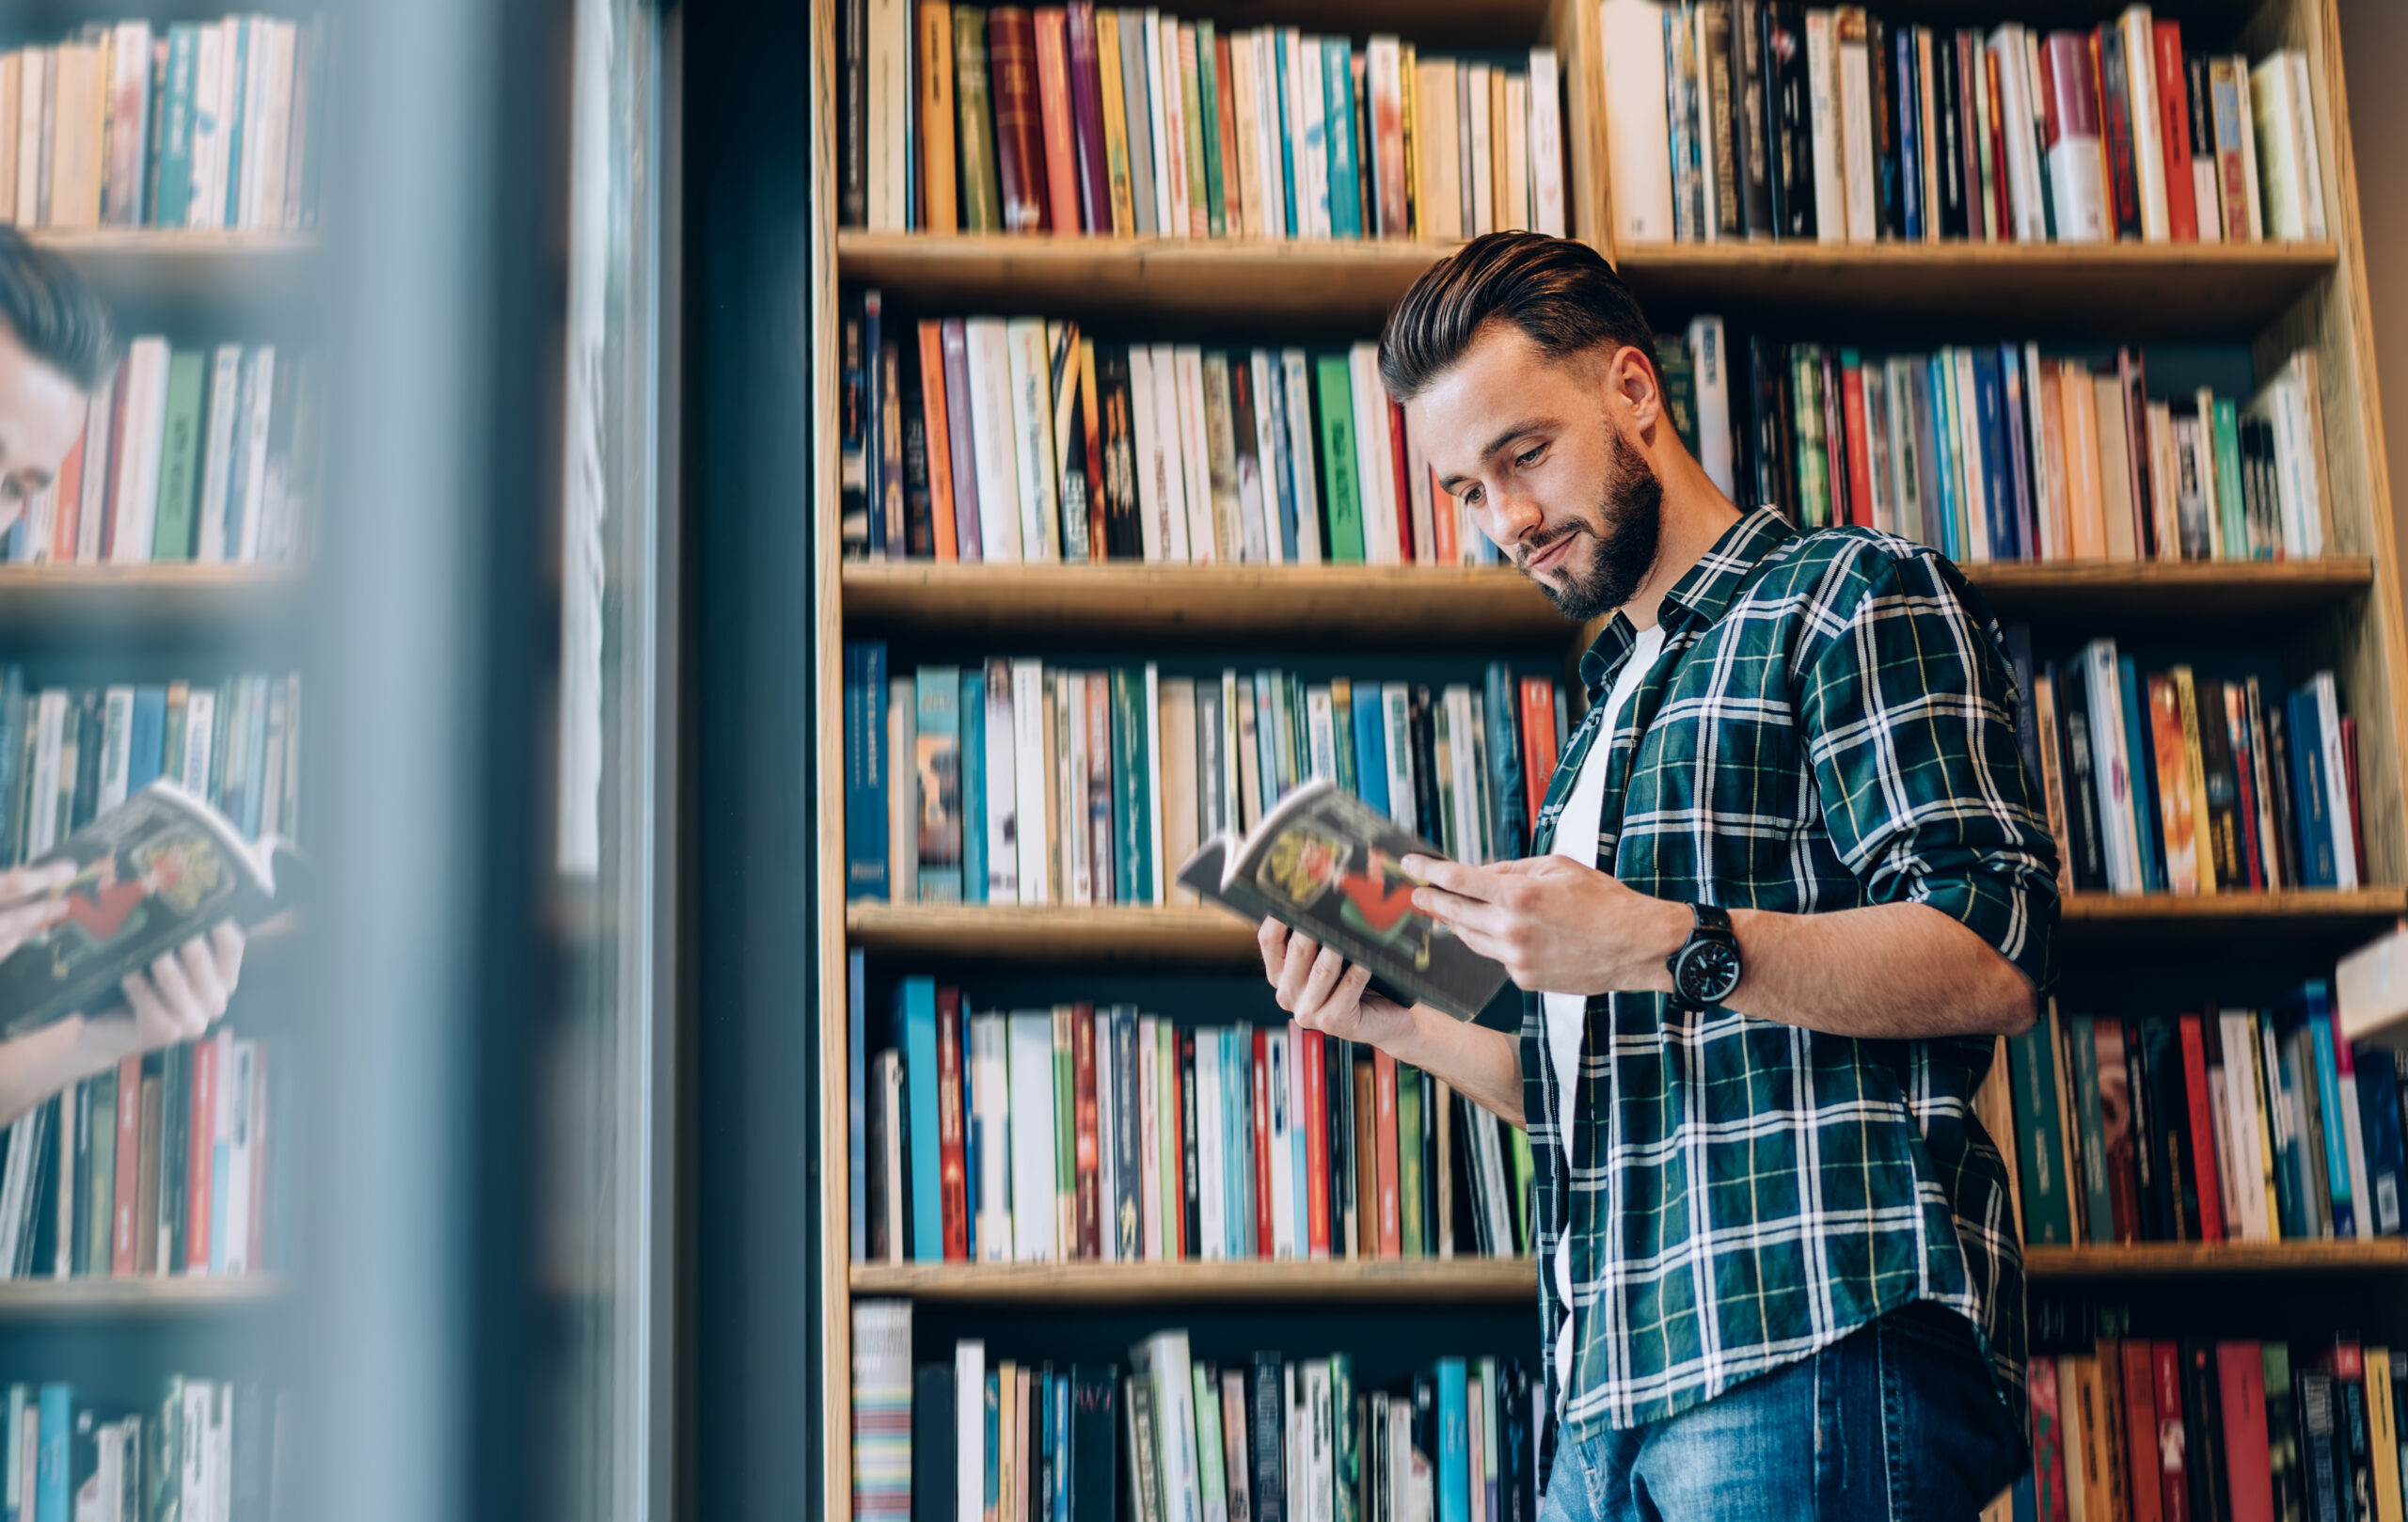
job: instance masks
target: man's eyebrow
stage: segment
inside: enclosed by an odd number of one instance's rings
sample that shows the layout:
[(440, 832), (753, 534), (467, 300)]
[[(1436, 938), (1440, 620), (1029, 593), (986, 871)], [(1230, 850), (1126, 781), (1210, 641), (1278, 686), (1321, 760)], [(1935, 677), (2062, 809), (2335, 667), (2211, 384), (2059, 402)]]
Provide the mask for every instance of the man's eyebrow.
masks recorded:
[[(1519, 421), (1501, 432), (1484, 446), (1480, 452), (1479, 458), (1484, 461), (1513, 440), (1549, 425), (1543, 420), (1531, 419)], [(1452, 494), (1454, 484), (1464, 479), (1460, 474), (1442, 477), (1438, 484)]]

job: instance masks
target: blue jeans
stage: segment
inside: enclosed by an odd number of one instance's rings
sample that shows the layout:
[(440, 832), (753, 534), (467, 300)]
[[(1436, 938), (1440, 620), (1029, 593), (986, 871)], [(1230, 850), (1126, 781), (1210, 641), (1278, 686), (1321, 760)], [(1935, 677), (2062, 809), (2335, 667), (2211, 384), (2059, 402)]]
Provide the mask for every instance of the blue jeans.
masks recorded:
[(2028, 1444), (1995, 1390), (1970, 1323), (1942, 1306), (1920, 1301), (1875, 1321), (1817, 1354), (1746, 1381), (1708, 1402), (1651, 1424), (1559, 1443), (1539, 1522), (1791, 1522), (1973, 1518), (2025, 1467)]

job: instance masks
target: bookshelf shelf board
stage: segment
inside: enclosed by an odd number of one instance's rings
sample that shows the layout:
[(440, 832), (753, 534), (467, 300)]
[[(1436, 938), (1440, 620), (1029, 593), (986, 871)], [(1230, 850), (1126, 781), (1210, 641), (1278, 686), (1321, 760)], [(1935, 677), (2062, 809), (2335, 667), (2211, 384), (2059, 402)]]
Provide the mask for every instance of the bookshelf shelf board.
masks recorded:
[(2338, 264), (2338, 249), (2330, 241), (2229, 245), (1882, 243), (1868, 245), (1734, 241), (1624, 244), (1614, 249), (1619, 269), (1640, 296), (1668, 313), (1696, 310), (1860, 315), (1883, 322), (1963, 324), (2011, 322), (2019, 328), (2096, 323), (2116, 340), (2160, 337), (2252, 336)]
[(2374, 565), (2369, 556), (2337, 556), (2293, 561), (1982, 563), (1964, 566), (1966, 574), (2002, 618), (2070, 618), (2161, 624), (2170, 621), (2223, 621), (2234, 617), (2315, 610), (2369, 588)]
[(1080, 1307), (1188, 1302), (1419, 1302), (1515, 1304), (1530, 1300), (1537, 1287), (1532, 1259), (1460, 1257), (1449, 1260), (1183, 1261), (957, 1264), (853, 1264), (848, 1272), (853, 1294), (900, 1295), (932, 1301)]
[(1134, 563), (1019, 565), (854, 560), (841, 570), (846, 620), (858, 630), (1006, 636), (1017, 639), (1066, 636), (1282, 642), (1338, 641), (1352, 645), (1459, 646), (1466, 642), (1562, 647), (1575, 629), (1521, 573), (1509, 566), (1164, 564)]
[(231, 299), (260, 304), (294, 293), (294, 274), (312, 260), (320, 246), (315, 233), (233, 230), (103, 228), (86, 230), (32, 229), (27, 240), (67, 257), (116, 298), (136, 302), (215, 302)]
[(160, 633), (229, 632), (264, 627), (289, 616), (296, 608), (304, 576), (299, 567), (282, 564), (47, 564), (0, 565), (0, 639), (88, 639)]
[(219, 1277), (166, 1276), (0, 1280), (0, 1324), (54, 1321), (166, 1317), (258, 1308), (281, 1298), (287, 1282), (277, 1275)]
[(1339, 327), (1368, 337), (1416, 277), (1456, 246), (1399, 240), (1323, 241), (1228, 240), (991, 234), (942, 235), (847, 230), (836, 235), (841, 277), (911, 298), (916, 315), (1013, 314), (1135, 317), (1169, 322), (1183, 318), (1238, 318), (1264, 333), (1285, 325), (1307, 325), (1316, 335)]
[(2353, 890), (2310, 890), (2190, 896), (2076, 893), (2065, 896), (2059, 935), (2075, 943), (2144, 942), (2209, 943), (2243, 935), (2253, 943), (2330, 943), (2337, 946), (2378, 933), (2408, 910), (2408, 888), (2380, 887)]
[(2030, 1246), (2025, 1251), (2026, 1275), (2036, 1281), (2149, 1276), (2408, 1272), (2408, 1239), (2386, 1238), (2368, 1241), (2326, 1240), (2273, 1243), (2152, 1243), (2087, 1246)]

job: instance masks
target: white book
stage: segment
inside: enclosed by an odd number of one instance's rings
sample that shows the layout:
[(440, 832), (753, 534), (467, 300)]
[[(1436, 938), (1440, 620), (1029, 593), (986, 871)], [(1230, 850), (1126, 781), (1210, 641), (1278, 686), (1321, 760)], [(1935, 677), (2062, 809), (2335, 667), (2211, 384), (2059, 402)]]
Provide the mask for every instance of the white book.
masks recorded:
[(1402, 50), (1401, 40), (1393, 35), (1373, 35), (1365, 43), (1365, 88), (1369, 97), (1372, 141), (1362, 146), (1360, 170), (1370, 177), (1370, 216), (1363, 231), (1366, 237), (1402, 238), (1407, 230), (1397, 213), (1408, 205), (1401, 132), (1393, 135), (1382, 131), (1383, 119), (1389, 111), (1402, 112)]
[(1302, 1359), (1286, 1359), (1282, 1365), (1283, 1447), (1287, 1461), (1282, 1467), (1286, 1504), (1285, 1514), (1291, 1522), (1306, 1522), (1306, 1497), (1307, 1482), (1303, 1461), (1305, 1438)]
[[(1155, 197), (1155, 228), (1162, 236), (1186, 236), (1189, 225), (1185, 211), (1185, 183), (1182, 176), (1174, 187), (1175, 145), (1171, 139), (1173, 113), (1179, 110), (1176, 87), (1165, 89), (1165, 83), (1179, 80), (1177, 69), (1164, 74), (1163, 17), (1158, 9), (1149, 8), (1143, 13), (1141, 30), (1149, 85), (1144, 104), (1150, 118), (1150, 138)], [(1134, 19), (1124, 12), (1123, 25)]]
[(1146, 765), (1150, 785), (1147, 789), (1147, 825), (1150, 837), (1151, 879), (1149, 896), (1140, 901), (1160, 906), (1165, 901), (1166, 874), (1173, 869), (1165, 866), (1163, 807), (1163, 783), (1160, 674), (1157, 662), (1148, 661), (1145, 667), (1144, 715)]
[(98, 44), (63, 43), (53, 51), (49, 134), (51, 141), (48, 198), (45, 224), (57, 228), (90, 229), (99, 225), (102, 182), (104, 175), (103, 138), (108, 90), (102, 48)]
[[(2373, 1202), (2368, 1185), (2357, 1080), (2353, 1069), (2345, 1069), (2337, 1075), (2337, 1106), (2342, 1118), (2345, 1153), (2354, 1208), (2353, 1235), (2363, 1240), (2374, 1234)], [(2345, 1044), (2340, 1050), (2344, 1060), (2349, 1060)]]
[(1092, 774), (1088, 752), (1088, 727), (1085, 721), (1085, 674), (1056, 673), (1053, 674), (1061, 695), (1057, 700), (1058, 723), (1062, 737), (1062, 785), (1060, 802), (1066, 866), (1066, 901), (1074, 904), (1094, 903), (1092, 840), (1093, 815), (1087, 794)]
[(2265, 235), (2270, 238), (2296, 240), (2306, 237), (2306, 204), (2302, 192), (2305, 173), (2297, 141), (2298, 114), (2291, 102), (2291, 78), (2279, 52), (2259, 62), (2248, 73), (2254, 119), (2259, 197), (2264, 215)]
[(985, 666), (985, 704), (984, 744), (987, 902), (1000, 904), (1018, 902), (1019, 867), (1016, 842), (1019, 796), (1014, 761), (1018, 748), (1010, 669), (1002, 659), (990, 659)]
[(1202, 1027), (1195, 1032), (1196, 1053), (1194, 1122), (1199, 1195), (1198, 1223), (1201, 1259), (1215, 1260), (1228, 1259), (1229, 1223), (1227, 1218), (1226, 1198), (1228, 1181), (1226, 1176), (1223, 1070), (1218, 1043), (1224, 1033), (1216, 1027)]
[[(1873, 136), (1872, 74), (1867, 20), (1861, 7), (1847, 7), (1836, 13), (1835, 28), (1840, 162), (1839, 171), (1845, 189), (1847, 242), (1871, 244), (1878, 238)], [(1710, 185), (1714, 178), (1709, 170), (1705, 177)]]
[(95, 802), (97, 811), (104, 811), (123, 802), (127, 796), (135, 690), (132, 686), (110, 686), (103, 691), (102, 747)]
[(226, 23), (201, 23), (196, 33), (192, 107), (193, 113), (186, 225), (195, 228), (216, 228), (224, 226), (222, 181), (218, 178), (226, 145)]
[(216, 721), (216, 691), (207, 686), (193, 686), (187, 696), (183, 756), (169, 759), (170, 769), (177, 775), (182, 786), (196, 797), (210, 798), (212, 790), (209, 785)]
[(2256, 1053), (2258, 1047), (2247, 1010), (2219, 1010), (2217, 1016), (2226, 1060), (2222, 1135), (2226, 1138), (2231, 1165), (2226, 1172), (2230, 1199), (2242, 1241), (2271, 1241), (2262, 1178)]
[(231, 489), (243, 353), (240, 343), (226, 343), (216, 347), (212, 361), (202, 457), (201, 498), (196, 560), (204, 563), (223, 562), (229, 558), (227, 539), (229, 495)]
[(1718, 488), (1730, 498), (1735, 490), (1729, 369), (1724, 320), (1715, 316), (1695, 317), (1688, 325), (1687, 345), (1695, 374), (1697, 421), (1700, 448), (1700, 463)]
[(1327, 1357), (1304, 1360), (1301, 1380), (1305, 1424), (1304, 1444), (1307, 1508), (1302, 1522), (1335, 1522), (1335, 1440), (1331, 1404), (1331, 1366)]
[(1450, 790), (1459, 858), (1469, 864), (1481, 864), (1484, 860), (1474, 759), (1475, 743), (1469, 686), (1451, 683), (1443, 689), (1442, 695), (1450, 738), (1446, 784)]
[[(2354, 850), (2353, 808), (2342, 744), (2337, 687), (2332, 671), (2322, 670), (2312, 674), (2307, 685), (2318, 715), (2318, 734), (2314, 738), (2321, 747), (2329, 794), (2328, 813), (2331, 822), (2337, 887), (2346, 890), (2359, 887)], [(2305, 742), (2307, 736), (2293, 738), (2294, 745)]]
[(965, 322), (973, 451), (978, 496), (981, 558), (986, 563), (1017, 563), (1022, 559), (1022, 526), (1025, 510), (1021, 500), (1021, 471), (1018, 466), (1010, 343), (1003, 319), (972, 317)]
[(2149, 8), (2144, 5), (2128, 6), (2116, 23), (2122, 34), (2144, 241), (2162, 243), (2170, 237), (2166, 192), (2166, 168), (2155, 78), (2153, 24)]
[(1159, 1130), (1159, 1018), (1147, 1013), (1138, 1017), (1135, 1074), (1140, 1165), (1139, 1193), (1141, 1216), (1140, 1245), (1142, 1256), (1149, 1261), (1165, 1259)]
[(1026, 563), (1052, 563), (1060, 561), (1059, 513), (1054, 463), (1057, 457), (1052, 436), (1050, 355), (1044, 320), (1034, 318), (1010, 319), (1006, 325), (1013, 451), (1020, 512), (1021, 558)]
[(1673, 232), (1661, 7), (1649, 0), (1601, 0), (1601, 29), (1605, 76), (1602, 102), (1606, 119), (1611, 233), (1616, 241), (1643, 242), (1669, 241)]
[(1539, 218), (1530, 204), (1530, 83), (1529, 75), (1499, 73), (1490, 87), (1505, 91), (1504, 184), (1498, 187), (1501, 210), (1497, 213), (1497, 227), (1528, 230)]
[(113, 494), (114, 539), (109, 559), (114, 563), (143, 563), (150, 561), (162, 455), (169, 355), (166, 340), (153, 335), (136, 338), (129, 347), (125, 361), (124, 417)]
[(55, 77), (55, 48), (33, 47), (24, 50), (19, 105), (17, 187), (14, 220), (20, 228), (37, 228), (44, 223), (47, 208), (41, 179), (43, 156), (42, 141), (51, 108), (51, 91)]
[(965, 1022), (969, 1069), (969, 1140), (973, 1143), (978, 1169), (977, 1208), (972, 1251), (978, 1261), (1008, 1261), (1013, 1256), (1013, 1219), (1008, 1145), (1010, 1104), (1007, 1028), (1004, 1014), (992, 1012), (971, 1015)]
[(1389, 815), (1401, 828), (1418, 832), (1412, 750), (1408, 738), (1410, 731), (1410, 688), (1402, 682), (1388, 682), (1380, 689), (1386, 734), (1386, 788)]
[(1998, 61), (1999, 103), (2004, 138), (2011, 236), (2018, 242), (2046, 242), (2046, 220), (2038, 171), (2038, 148), (2026, 61), (2030, 49), (2024, 28), (2009, 24), (1992, 33), (1986, 47)]
[(1053, 1017), (1049, 1010), (1013, 1011), (1007, 1018), (1009, 1101), (1008, 1115), (1013, 1260), (1050, 1261), (1059, 1256), (1055, 1241), (1055, 1187)]
[(1294, 70), (1302, 131), (1296, 156), (1299, 214), (1304, 229), (1301, 237), (1327, 241), (1332, 235), (1324, 82), (1324, 51), (1320, 37), (1299, 33), (1291, 39), (1298, 67)]
[(1134, 343), (1129, 347), (1132, 446), (1138, 498), (1142, 556), (1148, 563), (1165, 560), (1168, 535), (1164, 498), (1165, 489), (1156, 434), (1155, 379), (1151, 347)]
[(256, 119), (260, 129), (260, 152), (251, 155), (257, 169), (249, 178), (251, 194), (246, 226), (281, 229), (293, 125), (291, 112), (298, 24), (291, 20), (267, 20), (261, 23), (265, 47), (261, 70), (263, 88)]
[(1387, 397), (1378, 376), (1377, 344), (1358, 341), (1349, 350), (1349, 375), (1354, 424), (1354, 435), (1366, 562), (1374, 564), (1398, 563), (1401, 559), (1395, 507), (1394, 474)]
[(1182, 472), (1185, 501), (1188, 559), (1192, 563), (1211, 563), (1234, 557), (1236, 546), (1221, 545), (1212, 486), (1211, 454), (1207, 434), (1201, 348), (1196, 345), (1178, 345), (1172, 350), (1175, 382), (1177, 461)]
[(984, 1391), (986, 1383), (985, 1348), (981, 1340), (958, 1340), (954, 1349), (955, 1422), (956, 1522), (987, 1522), (984, 1483), (986, 1475)]
[(2083, 648), (2093, 769), (2098, 781), (2103, 852), (2112, 892), (2133, 895), (2144, 890), (2132, 801), (2132, 780), (2126, 753), (2120, 682), (2115, 641), (2097, 638)]
[(902, 761), (916, 754), (916, 696), (913, 679), (907, 676), (890, 678), (887, 714), (889, 768), (889, 843), (890, 901), (900, 904), (917, 901), (917, 867), (918, 773), (915, 766)]
[(2295, 48), (2287, 48), (2277, 55), (2290, 82), (2291, 140), (2299, 145), (2299, 187), (2301, 225), (2311, 239), (2327, 236), (2324, 216), (2324, 158), (2321, 135), (2316, 129), (2316, 98), (2307, 81), (2307, 55)]
[(1291, 1107), (1291, 1038), (1288, 1030), (1273, 1030), (1265, 1036), (1266, 1096), (1268, 1104), (1267, 1132), (1273, 1238), (1264, 1256), (1278, 1258), (1298, 1258), (1293, 1177), (1289, 1162), (1292, 1147), (1293, 1111)]
[(1283, 483), (1280, 457), (1284, 431), (1279, 422), (1279, 398), (1273, 360), (1268, 351), (1257, 347), (1246, 358), (1251, 390), (1257, 467), (1253, 485), (1253, 501), (1267, 562), (1277, 563), (1288, 559), (1279, 503)]
[(57, 823), (55, 803), (69, 694), (61, 689), (45, 689), (37, 702), (35, 754), (26, 824), (28, 858), (39, 856), (55, 843)]
[(1804, 12), (1816, 229), (1819, 243), (1846, 242), (1847, 191), (1840, 148), (1841, 126), (1834, 17), (1830, 10), (1810, 8)]
[(1470, 143), (1469, 172), (1472, 214), (1476, 232), (1481, 234), (1498, 230), (1494, 186), (1494, 146), (1492, 142), (1492, 101), (1493, 71), (1487, 64), (1470, 63), (1465, 68), (1465, 91), (1469, 106), (1467, 123)]
[(226, 1050), (230, 1053), (230, 1085), (226, 1085), (229, 1134), (225, 1181), (228, 1196), (222, 1217), (225, 1232), (223, 1273), (232, 1276), (248, 1272), (247, 1246), (250, 1208), (251, 1155), (254, 1088), (253, 1079), (254, 1043), (248, 1040), (231, 1040)]
[(1045, 835), (1045, 770), (1048, 748), (1043, 711), (1043, 672), (1039, 660), (1017, 658), (1011, 662), (1017, 820), (1018, 901), (1026, 904), (1044, 904), (1053, 900)]
[(1437, 548), (1434, 532), (1433, 473), (1421, 437), (1406, 423), (1403, 430), (1406, 449), (1406, 475), (1415, 563), (1430, 564), (1437, 563)]
[(1973, 463), (1983, 458), (1976, 411), (1971, 404), (1976, 393), (1971, 349), (1957, 345), (1948, 351), (1952, 363), (1955, 389), (1952, 395), (1952, 417), (1956, 425), (1956, 457), (1969, 532), (1968, 562), (1982, 563), (1993, 559), (1988, 532), (1989, 515), (1983, 473)]
[(1297, 563), (1318, 565), (1322, 560), (1321, 522), (1314, 466), (1317, 456), (1313, 433), (1307, 358), (1303, 348), (1291, 348), (1281, 351), (1280, 359), (1290, 438), (1286, 454), (1289, 460), (1297, 523)]
[(1893, 476), (1889, 462), (1894, 440), (1885, 369), (1881, 364), (1863, 364), (1861, 373), (1869, 458), (1868, 480), (1873, 526), (1877, 531), (1891, 533), (1898, 532), (1896, 503), (1891, 490)]
[(182, 1432), (178, 1480), (180, 1519), (209, 1519), (212, 1514), (209, 1426), (216, 1404), (214, 1387), (209, 1381), (186, 1379), (183, 1385)]
[(1151, 1381), (1162, 1484), (1163, 1522), (1203, 1522), (1202, 1484), (1197, 1468), (1196, 1424), (1194, 1398), (1193, 1363), (1185, 1330), (1159, 1332), (1129, 1351), (1133, 1374)]
[(272, 426), (277, 355), (273, 345), (261, 345), (245, 357), (246, 377), (237, 400), (237, 421), (242, 457), (238, 464), (239, 499), (230, 497), (229, 514), (240, 511), (239, 534), (230, 534), (231, 558), (247, 563), (260, 559), (270, 477), (269, 444)]
[(1260, 240), (1268, 235), (1262, 206), (1264, 191), (1260, 174), (1261, 107), (1255, 33), (1229, 36), (1232, 103), (1236, 115), (1230, 132), (1236, 150), (1235, 162), (1225, 166), (1225, 181), (1232, 185), (1231, 203), (1238, 213), (1237, 220), (1228, 230), (1230, 235)]
[[(1160, 526), (1163, 558), (1172, 563), (1188, 563), (1195, 552), (1189, 527), (1197, 507), (1188, 500), (1189, 476), (1186, 461), (1176, 347), (1167, 343), (1151, 345), (1154, 403), (1153, 440), (1156, 484), (1162, 517)], [(1209, 497), (1201, 509), (1209, 515)]]
[[(0, 53), (0, 214), (13, 219), (16, 202), (24, 51)], [(9, 1258), (0, 1256), (0, 1274), (5, 1274)], [(9, 1252), (6, 1241), (0, 1239), (0, 1255)], [(7, 1229), (4, 1216), (0, 1216), (0, 1233)]]
[[(105, 186), (103, 220), (112, 226), (142, 226), (147, 177), (143, 150), (149, 139), (150, 86), (152, 58), (152, 34), (150, 23), (135, 21), (116, 22), (107, 39), (103, 104), (106, 144)], [(130, 101), (134, 109), (130, 120), (119, 120), (118, 105)]]

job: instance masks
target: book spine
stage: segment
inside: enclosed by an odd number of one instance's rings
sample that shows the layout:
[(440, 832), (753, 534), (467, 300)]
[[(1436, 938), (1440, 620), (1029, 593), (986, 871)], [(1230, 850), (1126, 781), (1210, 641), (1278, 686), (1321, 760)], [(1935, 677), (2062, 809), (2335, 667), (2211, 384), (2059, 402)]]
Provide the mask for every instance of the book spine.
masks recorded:
[(1006, 231), (999, 173), (998, 126), (991, 103), (990, 55), (990, 16), (984, 8), (958, 4), (953, 8), (957, 151), (959, 179), (959, 221), (962, 231), (993, 232)]
[[(955, 55), (957, 27), (950, 0), (918, 0), (916, 25), (918, 51), (917, 75), (921, 191), (914, 227), (932, 233), (952, 234), (959, 229), (958, 178), (956, 151), (958, 116), (955, 94), (957, 76)], [(936, 325), (923, 323), (923, 333)], [(930, 373), (924, 369), (924, 386)]]
[(989, 13), (987, 66), (993, 101), (994, 145), (999, 186), (1001, 220), (999, 231), (1038, 232), (1050, 230), (1050, 198), (1047, 185), (1042, 98), (1038, 79), (1034, 21), (1028, 8), (1003, 5)]

